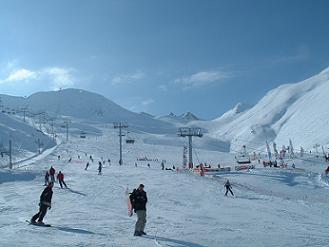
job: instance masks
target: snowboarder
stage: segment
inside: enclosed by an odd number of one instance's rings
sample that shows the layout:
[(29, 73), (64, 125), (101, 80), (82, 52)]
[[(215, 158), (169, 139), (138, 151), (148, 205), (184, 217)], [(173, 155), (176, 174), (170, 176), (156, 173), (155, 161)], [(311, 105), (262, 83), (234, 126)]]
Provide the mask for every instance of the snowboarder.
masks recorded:
[(232, 195), (233, 197), (234, 195), (231, 189), (232, 189), (232, 187), (228, 179), (227, 180), (224, 186), (226, 188), (226, 192), (225, 195), (226, 197), (229, 190)]
[(134, 190), (130, 196), (130, 200), (135, 213), (137, 214), (137, 221), (135, 225), (135, 229), (134, 236), (138, 236), (147, 235), (144, 231), (146, 220), (146, 210), (147, 196), (145, 191), (144, 190), (144, 185), (140, 184), (138, 188)]
[(35, 224), (37, 219), (38, 219), (38, 224), (44, 224), (43, 221), (44, 216), (46, 215), (48, 207), (50, 210), (51, 208), (51, 201), (53, 193), (52, 189), (54, 184), (53, 182), (49, 182), (48, 186), (44, 189), (40, 197), (40, 201), (39, 206), (40, 206), (39, 211), (38, 213), (34, 215), (31, 219), (31, 223), (34, 224)]
[(43, 178), (45, 178), (45, 182), (44, 186), (47, 186), (49, 182), (49, 171), (46, 171), (45, 177)]
[(55, 174), (56, 170), (51, 166), (50, 171), (49, 169), (50, 178), (51, 176), (51, 180), (54, 184), (55, 180)]
[(61, 187), (62, 189), (63, 187), (63, 183), (66, 189), (67, 187), (67, 186), (65, 182), (64, 181), (64, 175), (60, 170), (57, 176), (57, 180), (58, 180)]
[(86, 170), (87, 170), (89, 166), (89, 162), (87, 162), (85, 169)]
[(103, 162), (99, 161), (98, 174), (99, 175), (103, 174), (102, 173), (102, 163)]

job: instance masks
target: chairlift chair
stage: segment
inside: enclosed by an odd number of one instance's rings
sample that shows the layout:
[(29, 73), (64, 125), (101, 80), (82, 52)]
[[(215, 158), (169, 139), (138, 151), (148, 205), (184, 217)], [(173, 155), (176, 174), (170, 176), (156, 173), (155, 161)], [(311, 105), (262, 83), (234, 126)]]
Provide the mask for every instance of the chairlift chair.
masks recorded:
[(129, 136), (129, 132), (127, 132), (127, 136), (126, 141), (127, 144), (134, 144), (135, 140)]

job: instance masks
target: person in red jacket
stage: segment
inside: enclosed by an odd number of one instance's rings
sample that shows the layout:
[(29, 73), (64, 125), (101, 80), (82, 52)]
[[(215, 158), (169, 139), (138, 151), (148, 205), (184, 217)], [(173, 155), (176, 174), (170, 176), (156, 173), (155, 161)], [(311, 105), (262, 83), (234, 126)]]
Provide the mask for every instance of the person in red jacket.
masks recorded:
[(57, 180), (58, 180), (61, 187), (62, 189), (63, 187), (63, 183), (66, 189), (67, 187), (67, 186), (65, 182), (64, 181), (64, 175), (60, 170), (57, 176)]
[(56, 171), (51, 165), (50, 171), (49, 169), (50, 178), (51, 176), (51, 180), (54, 184), (55, 180), (55, 171)]

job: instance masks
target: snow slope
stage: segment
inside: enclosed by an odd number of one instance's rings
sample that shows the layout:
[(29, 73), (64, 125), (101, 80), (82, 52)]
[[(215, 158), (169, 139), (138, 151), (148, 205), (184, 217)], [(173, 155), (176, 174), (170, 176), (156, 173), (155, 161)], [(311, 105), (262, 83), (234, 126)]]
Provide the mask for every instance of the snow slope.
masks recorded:
[[(9, 140), (12, 140), (12, 149), (13, 161), (14, 163), (18, 160), (31, 155), (38, 153), (40, 147), (40, 151), (53, 147), (55, 144), (51, 137), (22, 121), (6, 114), (0, 113), (0, 152), (9, 152)], [(0, 166), (4, 166), (8, 165), (9, 161), (8, 153), (0, 157)]]
[[(60, 144), (55, 151), (41, 160), (28, 164), (14, 172), (0, 169), (0, 246), (49, 246), (96, 246), (128, 247), (163, 246), (179, 247), (258, 246), (327, 246), (328, 237), (328, 204), (329, 200), (328, 187), (321, 179), (317, 169), (324, 166), (320, 162), (295, 160), (297, 167), (306, 169), (267, 169), (259, 167), (249, 172), (231, 172), (208, 177), (202, 177), (183, 172), (164, 171), (160, 170), (160, 162), (165, 159), (167, 168), (181, 163), (182, 148), (146, 144), (137, 136), (137, 145), (124, 145), (124, 166), (118, 166), (117, 131), (102, 128), (103, 137), (88, 137), (84, 140), (70, 136), (70, 142)], [(70, 189), (61, 189), (55, 184), (52, 208), (45, 217), (45, 221), (52, 224), (52, 228), (45, 228), (28, 225), (25, 221), (37, 212), (39, 196), (43, 188), (43, 174), (51, 165), (64, 172), (66, 182)], [(136, 216), (128, 217), (125, 190), (127, 186), (131, 190), (143, 182), (148, 195), (146, 237), (132, 237)], [(213, 164), (221, 163), (226, 166), (232, 166), (233, 158), (231, 154), (198, 150), (200, 160)], [(236, 198), (224, 197), (224, 183), (228, 177), (231, 181)], [(111, 160), (111, 166), (106, 162), (102, 175), (97, 175), (97, 163), (102, 158)], [(95, 160), (87, 171), (83, 170), (91, 154)], [(141, 155), (157, 161), (136, 161)], [(61, 154), (61, 160), (56, 159)], [(71, 156), (73, 161), (68, 162)], [(146, 167), (149, 162), (151, 167)]]

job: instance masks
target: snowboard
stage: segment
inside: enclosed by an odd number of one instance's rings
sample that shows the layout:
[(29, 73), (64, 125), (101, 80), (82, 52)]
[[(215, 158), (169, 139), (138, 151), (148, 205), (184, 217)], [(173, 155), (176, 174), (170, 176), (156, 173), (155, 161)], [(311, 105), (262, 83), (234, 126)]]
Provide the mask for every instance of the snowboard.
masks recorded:
[(128, 186), (126, 189), (127, 202), (128, 214), (128, 215), (130, 218), (133, 214), (133, 209), (130, 199), (130, 193), (128, 191)]
[(49, 224), (41, 224), (37, 222), (34, 223), (28, 220), (25, 221), (31, 225), (33, 225), (43, 227), (51, 227), (51, 225)]

